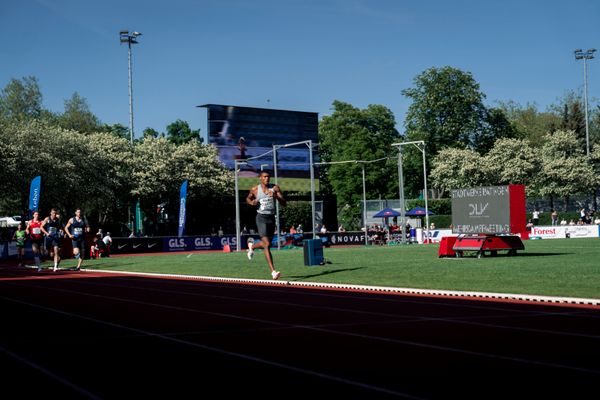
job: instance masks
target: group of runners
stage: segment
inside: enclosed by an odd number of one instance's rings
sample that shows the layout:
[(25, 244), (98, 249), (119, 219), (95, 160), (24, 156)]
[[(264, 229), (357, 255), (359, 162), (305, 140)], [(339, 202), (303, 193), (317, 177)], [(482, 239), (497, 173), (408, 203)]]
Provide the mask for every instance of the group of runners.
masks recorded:
[(53, 261), (53, 271), (57, 272), (61, 259), (61, 240), (64, 236), (68, 236), (72, 240), (73, 254), (78, 261), (75, 270), (80, 270), (84, 255), (85, 245), (84, 238), (84, 234), (89, 231), (89, 226), (81, 214), (81, 209), (77, 209), (74, 216), (63, 226), (60, 217), (59, 212), (56, 208), (52, 208), (49, 216), (41, 220), (39, 211), (34, 211), (32, 215), (32, 219), (28, 221), (24, 230), (21, 223), (14, 234), (13, 238), (16, 242), (19, 266), (23, 266), (25, 242), (28, 237), (31, 242), (34, 261), (38, 271), (42, 271), (41, 262), (42, 255), (47, 253)]

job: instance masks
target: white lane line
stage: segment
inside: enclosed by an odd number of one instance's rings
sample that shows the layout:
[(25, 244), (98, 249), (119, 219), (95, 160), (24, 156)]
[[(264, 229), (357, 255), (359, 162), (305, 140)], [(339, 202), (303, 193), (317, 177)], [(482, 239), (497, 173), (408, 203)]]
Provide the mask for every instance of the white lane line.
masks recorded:
[(256, 283), (265, 285), (290, 286), (309, 288), (342, 289), (373, 293), (390, 294), (419, 295), (436, 297), (440, 296), (454, 298), (476, 300), (500, 300), (522, 302), (537, 304), (565, 306), (572, 305), (595, 307), (600, 307), (600, 299), (581, 298), (520, 294), (466, 291), (389, 287), (343, 284), (280, 280), (278, 281), (254, 279), (232, 278), (186, 275), (114, 271), (90, 270), (94, 272), (103, 273), (159, 277), (235, 283)]
[(0, 299), (59, 314), (117, 328), (160, 339), (201, 349), (208, 351), (263, 364), (321, 378), (382, 393), (413, 399), (421, 399), (418, 397), (381, 387), (343, 378), (336, 376), (273, 361), (211, 346), (166, 336), (161, 334), (119, 324), (65, 311), (2, 296), (0, 296)]
[[(583, 334), (581, 333), (549, 330), (534, 328), (496, 324), (474, 321), (470, 320), (514, 318), (514, 313), (499, 315), (476, 315), (468, 317), (417, 317), (413, 315), (383, 313), (381, 312), (367, 311), (337, 307), (307, 305), (300, 303), (284, 302), (258, 299), (254, 298), (244, 298), (221, 295), (213, 295), (195, 292), (178, 291), (141, 286), (107, 284), (89, 281), (83, 282), (64, 282), (71, 283), (112, 288), (112, 287), (142, 290), (170, 294), (187, 295), (195, 297), (213, 298), (226, 300), (250, 302), (271, 305), (281, 305), (309, 309), (324, 310), (350, 313), (360, 315), (394, 318), (401, 323), (426, 322), (443, 322), (502, 329), (570, 337), (578, 337), (592, 339), (600, 339), (600, 335)], [(528, 318), (533, 317), (549, 316), (547, 312), (531, 312), (524, 316)], [(553, 316), (558, 314), (550, 313)]]
[[(497, 359), (539, 366), (558, 368), (596, 374), (600, 374), (600, 370), (586, 368), (554, 363), (539, 361), (516, 357), (512, 357), (457, 348), (403, 340), (362, 334), (358, 334), (321, 328), (315, 328), (305, 325), (283, 323), (278, 321), (274, 321), (255, 318), (232, 314), (212, 312), (187, 308), (147, 302), (110, 296), (89, 293), (65, 289), (43, 287), (48, 290), (104, 299), (173, 310), (203, 314), (248, 321), (271, 324), (278, 326), (286, 326), (344, 336), (356, 337), (369, 340), (380, 341), (430, 349), (493, 359)], [(26, 285), (13, 284), (17, 286), (34, 287)]]
[(24, 357), (17, 354), (1, 346), (0, 347), (0, 351), (19, 362), (28, 366), (47, 376), (63, 385), (68, 387), (72, 389), (78, 393), (91, 399), (101, 399), (101, 398), (84, 389), (70, 381), (56, 374), (34, 362), (29, 360)]

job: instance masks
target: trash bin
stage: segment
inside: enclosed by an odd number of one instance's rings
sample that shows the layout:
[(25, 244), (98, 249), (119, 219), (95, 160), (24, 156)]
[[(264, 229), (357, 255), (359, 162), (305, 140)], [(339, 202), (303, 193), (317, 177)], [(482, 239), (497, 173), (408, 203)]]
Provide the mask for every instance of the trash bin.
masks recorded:
[(321, 239), (306, 239), (308, 240), (303, 240), (304, 264), (308, 266), (315, 265), (320, 265), (324, 263), (323, 248), (323, 244)]

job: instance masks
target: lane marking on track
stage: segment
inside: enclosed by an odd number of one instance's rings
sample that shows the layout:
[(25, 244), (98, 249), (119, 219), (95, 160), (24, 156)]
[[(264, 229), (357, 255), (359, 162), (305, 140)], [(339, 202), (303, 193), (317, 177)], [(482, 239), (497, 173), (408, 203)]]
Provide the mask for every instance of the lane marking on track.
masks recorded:
[[(52, 291), (61, 292), (122, 302), (167, 309), (202, 314), (269, 324), (279, 326), (298, 327), (296, 328), (328, 333), (336, 335), (347, 336), (398, 344), (466, 355), (520, 363), (582, 372), (596, 374), (600, 375), (600, 370), (593, 369), (561, 364), (495, 354), (425, 343), (361, 334), (352, 333), (322, 328), (314, 328), (307, 325), (282, 323), (283, 322), (255, 318), (233, 314), (207, 311), (175, 306), (153, 303), (129, 299), (65, 289), (44, 287), (43, 289)], [(12, 284), (18, 286), (42, 289), (34, 286), (21, 284)], [(95, 318), (72, 314), (76, 316), (92, 320)], [(1, 299), (13, 300), (17, 302), (21, 301), (0, 296)], [(160, 336), (161, 334), (149, 333), (147, 334)], [(36, 306), (34, 304), (23, 302), (32, 306)], [(37, 306), (41, 308), (46, 308), (43, 306)], [(71, 314), (65, 311), (64, 314)], [(146, 332), (141, 329), (140, 332)]]
[(58, 382), (65, 386), (69, 387), (78, 393), (87, 397), (91, 399), (101, 399), (101, 398), (84, 389), (70, 381), (56, 374), (34, 362), (29, 360), (24, 357), (17, 354), (1, 346), (0, 347), (0, 352), (2, 352), (21, 363), (26, 365), (36, 370)]
[(600, 308), (600, 299), (579, 298), (567, 297), (520, 294), (500, 293), (468, 291), (460, 291), (428, 289), (389, 287), (311, 282), (289, 281), (278, 281), (254, 279), (233, 278), (185, 275), (148, 273), (117, 271), (87, 270), (91, 272), (144, 276), (166, 278), (185, 279), (235, 283), (301, 287), (306, 288), (317, 288), (355, 291), (359, 292), (422, 296), (433, 297), (441, 297), (474, 300), (503, 301), (549, 305), (572, 306), (596, 309)]
[(0, 296), (3, 300), (71, 317), (109, 326), (120, 329), (137, 333), (175, 343), (189, 346), (212, 352), (259, 363), (308, 375), (328, 380), (382, 393), (413, 399), (421, 399), (415, 396), (378, 386), (368, 384), (304, 368), (269, 360), (262, 358), (236, 352), (172, 337), (161, 334), (107, 321), (69, 312), (16, 299)]
[[(119, 285), (99, 283), (90, 280), (83, 282), (76, 283), (100, 287), (143, 290), (169, 294), (186, 295), (194, 297), (200, 297), (226, 300), (250, 302), (263, 304), (288, 306), (308, 309), (325, 310), (337, 312), (344, 312), (353, 314), (373, 316), (390, 318), (394, 318), (394, 321), (379, 322), (379, 324), (384, 323), (389, 323), (442, 322), (486, 327), (500, 329), (520, 331), (554, 335), (559, 336), (578, 337), (592, 339), (600, 339), (600, 335), (593, 335), (567, 331), (559, 331), (517, 326), (512, 326), (476, 321), (471, 321), (474, 319), (494, 319), (515, 318), (514, 312), (501, 315), (481, 315), (453, 317), (416, 317), (413, 315), (360, 310), (353, 308), (334, 307), (319, 305), (308, 305), (301, 303), (297, 303), (267, 300), (220, 295), (214, 295), (196, 292), (187, 292), (179, 290), (173, 290), (154, 288), (145, 286)], [(560, 313), (536, 312), (530, 312), (520, 316), (529, 318), (533, 317), (550, 316), (573, 315), (573, 313), (564, 314)], [(354, 324), (358, 326), (372, 322), (359, 322)], [(335, 327), (339, 324), (316, 325), (317, 326), (330, 326)], [(126, 282), (127, 277), (122, 281)]]

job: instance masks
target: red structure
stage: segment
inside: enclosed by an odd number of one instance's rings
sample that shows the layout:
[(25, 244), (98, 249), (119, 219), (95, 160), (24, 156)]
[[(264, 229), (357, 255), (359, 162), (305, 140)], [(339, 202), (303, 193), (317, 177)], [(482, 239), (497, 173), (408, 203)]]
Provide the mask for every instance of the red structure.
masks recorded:
[(493, 256), (497, 255), (498, 251), (505, 250), (511, 255), (515, 255), (518, 250), (524, 250), (524, 245), (520, 237), (527, 237), (526, 226), (525, 199), (525, 187), (521, 185), (509, 185), (505, 186), (465, 189), (453, 191), (452, 201), (453, 217), (453, 233), (459, 233), (458, 237), (443, 237), (438, 253), (438, 257), (451, 256), (461, 257), (468, 251), (476, 252), (478, 257), (482, 257), (487, 252)]

